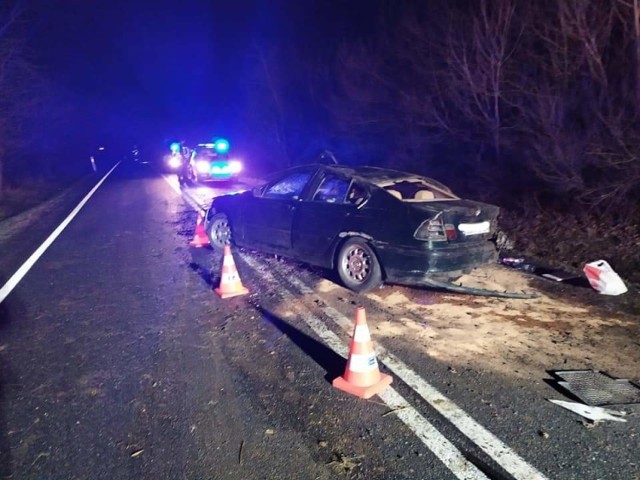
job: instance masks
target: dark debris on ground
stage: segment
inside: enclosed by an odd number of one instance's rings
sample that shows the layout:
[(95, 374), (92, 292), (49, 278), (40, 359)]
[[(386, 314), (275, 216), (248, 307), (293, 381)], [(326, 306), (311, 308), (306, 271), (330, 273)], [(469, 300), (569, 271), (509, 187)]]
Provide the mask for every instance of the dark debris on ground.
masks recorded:
[(504, 210), (499, 217), (500, 228), (506, 235), (512, 249), (500, 253), (504, 256), (525, 257), (528, 262), (546, 267), (561, 269), (584, 277), (582, 270), (586, 263), (601, 260), (607, 261), (628, 287), (628, 292), (619, 296), (600, 295), (592, 289), (587, 287), (585, 282), (574, 284), (557, 283), (538, 277), (533, 286), (551, 296), (570, 297), (583, 304), (600, 308), (610, 312), (619, 311), (634, 315), (640, 315), (640, 219), (617, 222), (609, 216), (586, 213), (578, 215), (556, 213), (527, 216)]

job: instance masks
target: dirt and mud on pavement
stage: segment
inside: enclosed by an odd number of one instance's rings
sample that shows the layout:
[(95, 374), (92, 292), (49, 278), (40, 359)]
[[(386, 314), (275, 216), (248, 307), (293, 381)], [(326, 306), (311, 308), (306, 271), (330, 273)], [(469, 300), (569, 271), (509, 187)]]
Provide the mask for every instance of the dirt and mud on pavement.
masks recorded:
[[(502, 291), (537, 292), (539, 297), (531, 299), (508, 299), (431, 291), (427, 289), (388, 285), (366, 296), (366, 303), (372, 311), (379, 311), (381, 315), (370, 315), (374, 336), (381, 341), (387, 339), (404, 341), (417, 352), (450, 364), (452, 368), (474, 367), (511, 376), (535, 379), (553, 369), (591, 369), (608, 371), (614, 376), (639, 380), (640, 376), (640, 323), (637, 317), (619, 312), (613, 312), (585, 304), (583, 299), (572, 298), (570, 290), (582, 287), (561, 287), (564, 292), (546, 293), (538, 287), (550, 282), (498, 265), (491, 265), (474, 271), (455, 282), (467, 286)], [(363, 303), (363, 297), (348, 291), (332, 281), (324, 278), (316, 282), (316, 289), (326, 303)], [(303, 266), (281, 260), (277, 265), (291, 276), (296, 276)], [(588, 296), (599, 297), (595, 291), (586, 290)], [(277, 261), (264, 257), (267, 262)]]
[[(406, 341), (416, 352), (451, 364), (452, 368), (471, 366), (515, 377), (535, 379), (546, 375), (546, 371), (556, 369), (592, 369), (606, 371), (617, 377), (640, 380), (640, 290), (636, 284), (627, 284), (629, 291), (621, 296), (599, 295), (585, 280), (570, 283), (557, 282), (498, 264), (479, 268), (457, 280), (454, 284), (502, 292), (533, 293), (538, 297), (530, 299), (514, 299), (487, 297), (439, 291), (423, 288), (388, 285), (366, 296), (358, 295), (343, 288), (331, 273), (283, 259), (277, 261), (271, 256), (259, 255), (266, 264), (285, 272), (288, 278), (304, 277), (321, 298), (316, 300), (339, 305), (365, 303), (373, 311), (381, 311), (381, 316), (373, 315), (375, 338)], [(206, 205), (210, 200), (202, 198), (201, 202)], [(571, 272), (582, 276), (574, 267)]]
[[(634, 478), (640, 471), (637, 462), (639, 405), (625, 405), (627, 423), (591, 424), (546, 399), (568, 399), (547, 382), (551, 370), (594, 369), (637, 381), (640, 359), (638, 318), (621, 307), (638, 292), (633, 285), (625, 296), (607, 298), (588, 288), (552, 282), (500, 265), (490, 265), (458, 280), (463, 285), (501, 291), (538, 293), (537, 299), (507, 299), (389, 285), (362, 296), (343, 288), (331, 272), (233, 246), (233, 257), (248, 294), (223, 300), (212, 291), (221, 278), (222, 252), (191, 246), (197, 214), (163, 179), (144, 175), (137, 184), (123, 172), (97, 193), (8, 299), (6, 321), (0, 324), (0, 395), (0, 473), (19, 478), (159, 478), (344, 478), (355, 479), (472, 478), (561, 479)], [(381, 395), (363, 401), (332, 387), (332, 380), (344, 373), (346, 351), (352, 335), (355, 308), (364, 306), (381, 370), (394, 378), (386, 393), (403, 397), (405, 404), (392, 406)], [(33, 251), (31, 243), (16, 251), (16, 262)], [(469, 477), (466, 468), (479, 474)]]

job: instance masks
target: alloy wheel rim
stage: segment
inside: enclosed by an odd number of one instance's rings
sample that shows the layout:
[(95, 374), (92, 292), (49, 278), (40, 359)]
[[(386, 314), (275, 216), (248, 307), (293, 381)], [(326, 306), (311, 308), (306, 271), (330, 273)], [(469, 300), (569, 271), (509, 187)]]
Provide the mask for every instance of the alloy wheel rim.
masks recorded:
[(364, 283), (371, 273), (372, 267), (372, 259), (368, 252), (360, 246), (355, 246), (350, 249), (346, 253), (343, 266), (350, 279), (359, 283)]
[(230, 231), (229, 226), (227, 221), (223, 220), (217, 220), (213, 226), (213, 235), (214, 239), (218, 245), (224, 245), (228, 243), (230, 238)]

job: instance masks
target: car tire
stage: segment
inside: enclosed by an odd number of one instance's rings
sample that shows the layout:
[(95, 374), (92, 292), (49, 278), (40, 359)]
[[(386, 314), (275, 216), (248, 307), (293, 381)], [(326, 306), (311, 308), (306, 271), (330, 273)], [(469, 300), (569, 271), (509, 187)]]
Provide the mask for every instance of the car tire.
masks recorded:
[(348, 288), (353, 291), (363, 293), (377, 289), (383, 284), (381, 266), (374, 251), (364, 238), (357, 237), (351, 237), (342, 244), (338, 252), (336, 263), (336, 269), (342, 283)]
[(228, 218), (224, 213), (216, 213), (211, 219), (208, 225), (207, 232), (211, 246), (216, 249), (223, 250), (225, 245), (229, 245), (231, 242), (231, 229)]

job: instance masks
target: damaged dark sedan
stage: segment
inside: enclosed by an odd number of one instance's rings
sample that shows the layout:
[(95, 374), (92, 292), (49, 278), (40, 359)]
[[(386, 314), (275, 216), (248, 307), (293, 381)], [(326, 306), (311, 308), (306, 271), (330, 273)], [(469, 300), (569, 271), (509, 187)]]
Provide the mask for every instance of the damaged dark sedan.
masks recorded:
[(346, 287), (357, 292), (365, 292), (380, 287), (384, 282), (415, 285), (428, 285), (430, 280), (449, 281), (476, 267), (496, 260), (497, 252), (491, 237), (495, 229), (499, 207), (459, 198), (447, 187), (432, 179), (409, 173), (374, 167), (354, 167), (318, 164), (296, 167), (282, 172), (265, 184), (250, 191), (215, 198), (207, 214), (205, 227), (213, 246), (220, 248), (229, 242), (239, 246), (288, 257), (313, 265), (335, 270)]

